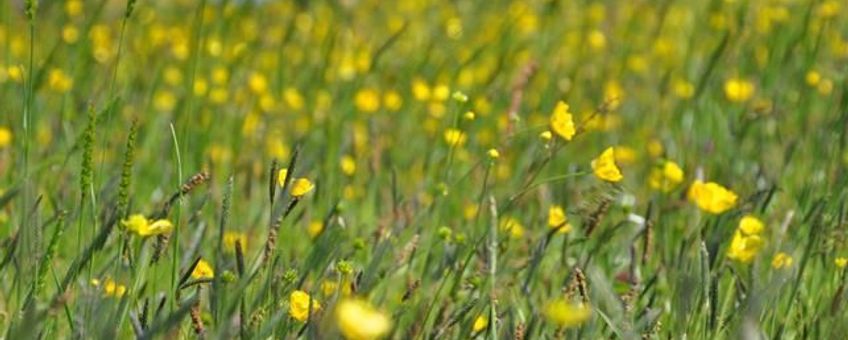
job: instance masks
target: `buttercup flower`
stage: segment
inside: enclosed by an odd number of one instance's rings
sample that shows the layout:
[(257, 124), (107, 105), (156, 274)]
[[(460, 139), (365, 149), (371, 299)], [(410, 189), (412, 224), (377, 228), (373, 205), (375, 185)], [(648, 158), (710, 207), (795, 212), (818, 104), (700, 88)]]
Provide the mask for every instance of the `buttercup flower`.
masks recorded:
[(597, 158), (591, 161), (591, 166), (596, 177), (607, 182), (618, 182), (622, 180), (623, 176), (615, 161), (614, 147), (609, 147)]
[(156, 235), (160, 235), (170, 233), (174, 227), (170, 221), (163, 219), (153, 221), (146, 219), (142, 214), (135, 214), (120, 222), (129, 231), (134, 233), (142, 237), (146, 237)]
[(720, 214), (734, 207), (737, 201), (737, 195), (728, 189), (714, 182), (709, 182), (705, 183), (699, 180), (695, 180), (688, 191), (688, 195), (689, 200), (695, 202), (700, 209), (713, 214)]
[[(727, 253), (728, 258), (744, 263), (750, 263), (763, 247), (765, 242), (760, 234), (764, 229), (763, 223), (753, 216), (745, 216), (740, 220), (739, 225), (734, 235)], [(789, 260), (791, 265), (791, 257)], [(781, 263), (785, 262), (785, 258)]]
[(314, 189), (314, 184), (309, 180), (305, 178), (298, 178), (293, 181), (291, 191), (291, 195), (295, 197), (300, 197), (306, 195)]
[(793, 263), (793, 258), (789, 255), (783, 252), (778, 252), (774, 257), (772, 261), (772, 266), (774, 269), (789, 268)]
[(309, 294), (300, 290), (295, 290), (290, 294), (289, 301), (289, 314), (298, 321), (303, 322), (309, 318), (310, 307), (313, 314), (322, 308), (321, 307), (317, 300), (311, 298)]
[(512, 238), (521, 238), (524, 233), (524, 226), (516, 219), (512, 217), (506, 217), (500, 220), (500, 228), (501, 230), (509, 233)]
[(653, 168), (649, 177), (649, 185), (652, 189), (659, 190), (663, 192), (668, 192), (672, 190), (684, 180), (684, 172), (677, 164), (672, 161), (664, 161), (661, 166)]
[(241, 246), (244, 251), (247, 246), (247, 235), (241, 232), (228, 231), (224, 233), (223, 239), (224, 251), (228, 253), (235, 253), (236, 243), (238, 242)]
[(488, 319), (486, 316), (480, 315), (475, 320), (472, 326), (472, 331), (475, 333), (480, 332), (488, 327)]
[(547, 304), (544, 309), (544, 314), (549, 321), (559, 326), (567, 328), (579, 326), (587, 321), (591, 315), (591, 310), (583, 304), (577, 304), (561, 299)]
[(572, 139), (576, 132), (572, 114), (568, 111), (569, 105), (559, 100), (550, 118), (550, 123), (551, 129), (561, 137), (567, 141)]
[(210, 279), (214, 278), (214, 271), (212, 267), (209, 263), (202, 259), (200, 259), (192, 272), (191, 277), (194, 279)]
[(724, 91), (727, 99), (733, 102), (743, 102), (749, 100), (753, 96), (755, 89), (753, 82), (738, 78), (731, 78), (726, 81), (724, 85)]
[(349, 299), (345, 299), (340, 301), (336, 307), (336, 317), (337, 325), (343, 336), (349, 340), (356, 340), (377, 339), (385, 335), (391, 329), (391, 320), (383, 313), (375, 309), (368, 303), (361, 300)]
[(572, 227), (567, 221), (567, 217), (563, 208), (557, 205), (554, 205), (549, 208), (548, 215), (548, 226), (553, 229), (556, 228), (558, 233), (567, 233), (571, 231)]

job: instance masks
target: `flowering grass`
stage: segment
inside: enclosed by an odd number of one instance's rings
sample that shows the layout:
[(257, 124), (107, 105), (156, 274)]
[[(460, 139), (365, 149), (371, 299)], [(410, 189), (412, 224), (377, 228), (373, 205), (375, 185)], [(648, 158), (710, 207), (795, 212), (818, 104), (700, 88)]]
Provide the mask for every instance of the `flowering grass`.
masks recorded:
[(312, 338), (316, 339), (569, 338), (847, 338), (848, 196), (848, 77), (848, 4), (831, 0), (594, 1), (433, 1), (13, 0), (0, 3), (0, 276), (0, 330), (5, 338)]

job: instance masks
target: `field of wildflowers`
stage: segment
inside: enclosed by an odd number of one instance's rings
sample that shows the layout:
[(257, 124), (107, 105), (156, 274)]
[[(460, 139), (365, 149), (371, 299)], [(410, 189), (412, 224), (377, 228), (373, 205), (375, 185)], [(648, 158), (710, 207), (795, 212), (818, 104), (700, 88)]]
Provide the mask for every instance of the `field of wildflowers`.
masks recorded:
[(569, 338), (676, 339), (848, 339), (848, 172), (848, 2), (833, 0), (490, 0), (299, 0), (0, 0), (0, 331), (4, 339), (238, 338), (243, 339), (550, 339)]

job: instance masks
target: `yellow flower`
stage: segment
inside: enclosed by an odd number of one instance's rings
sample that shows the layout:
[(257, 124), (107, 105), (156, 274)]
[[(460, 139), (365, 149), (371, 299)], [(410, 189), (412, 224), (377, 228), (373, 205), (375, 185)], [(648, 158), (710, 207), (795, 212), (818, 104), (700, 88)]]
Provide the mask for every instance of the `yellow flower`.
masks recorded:
[(444, 136), (445, 141), (451, 146), (459, 146), (464, 144), (466, 140), (466, 136), (462, 131), (457, 129), (450, 128), (445, 131)]
[(550, 141), (552, 138), (552, 133), (549, 131), (544, 131), (540, 133), (539, 137), (544, 141)]
[(756, 255), (762, 248), (764, 244), (763, 239), (758, 235), (745, 235), (739, 228), (734, 234), (730, 247), (727, 254), (728, 258), (744, 263), (750, 263)]
[(249, 87), (251, 91), (252, 91), (256, 94), (264, 94), (268, 89), (268, 84), (267, 80), (265, 76), (259, 73), (253, 72), (250, 76), (248, 82)]
[(431, 90), (428, 84), (424, 80), (420, 79), (415, 79), (412, 83), (412, 92), (415, 99), (421, 101), (428, 101), (431, 96)]
[(563, 208), (557, 205), (554, 205), (549, 208), (548, 215), (548, 226), (553, 229), (553, 228), (557, 228), (557, 232), (562, 233), (567, 233), (571, 231), (572, 227), (567, 221), (567, 217), (565, 213)]
[(295, 319), (301, 322), (307, 321), (311, 309), (313, 314), (317, 311), (321, 309), (321, 306), (317, 300), (311, 298), (309, 294), (300, 290), (295, 290), (290, 294), (289, 301), (289, 314)]
[(501, 220), (500, 224), (500, 228), (502, 231), (509, 232), (511, 237), (517, 239), (523, 237), (524, 231), (524, 226), (516, 219), (512, 217), (506, 217)]
[(68, 76), (63, 70), (56, 68), (51, 69), (48, 75), (48, 85), (50, 88), (52, 90), (59, 93), (64, 93), (71, 89), (73, 85), (73, 79)]
[(548, 304), (547, 304), (544, 310), (544, 314), (549, 321), (559, 326), (567, 328), (581, 325), (589, 319), (591, 315), (591, 309), (581, 304), (576, 304), (563, 300), (559, 300)]
[(7, 127), (0, 126), (0, 149), (6, 148), (10, 145), (11, 145), (13, 139), (13, 135), (10, 129), (6, 128)]
[(709, 182), (705, 183), (697, 179), (691, 186), (687, 195), (690, 201), (694, 201), (699, 208), (709, 213), (716, 214), (720, 214), (734, 207), (737, 201), (737, 195), (733, 192), (722, 186), (713, 182)]
[(750, 81), (738, 78), (731, 78), (726, 81), (724, 85), (724, 89), (725, 95), (727, 99), (733, 102), (744, 102), (750, 99), (753, 95), (755, 91), (754, 84)]
[(288, 172), (287, 168), (283, 168), (279, 170), (278, 175), (278, 183), (280, 187), (284, 186), (288, 173)]
[(356, 108), (362, 112), (375, 112), (380, 109), (380, 103), (381, 99), (378, 91), (370, 88), (365, 88), (367, 89), (362, 89), (357, 92), (354, 99)]
[(551, 129), (561, 137), (567, 141), (572, 139), (576, 132), (572, 114), (568, 111), (569, 105), (559, 100), (550, 118), (550, 123)]
[(210, 279), (214, 278), (214, 271), (212, 267), (209, 263), (202, 259), (198, 261), (198, 262), (191, 274), (191, 277), (195, 279)]
[[(119, 298), (123, 296), (126, 292), (126, 286), (121, 284), (116, 283), (115, 281), (110, 278), (106, 278), (103, 283), (103, 292), (105, 296), (110, 297), (114, 297)], [(97, 283), (99, 284), (99, 280)]]
[(475, 333), (479, 332), (487, 328), (488, 324), (488, 319), (486, 316), (480, 315), (475, 320), (472, 327), (472, 331)]
[(356, 169), (356, 162), (354, 158), (352, 156), (348, 155), (344, 155), (341, 159), (340, 164), (341, 169), (344, 174), (348, 176), (352, 176), (355, 173)]
[(134, 214), (127, 219), (121, 221), (122, 225), (129, 231), (135, 233), (140, 236), (144, 237), (163, 234), (170, 233), (173, 228), (172, 222), (162, 219), (154, 221), (148, 220), (141, 214)]
[(615, 152), (613, 147), (609, 147), (597, 158), (591, 161), (591, 166), (596, 177), (602, 180), (610, 182), (618, 182), (622, 180), (623, 176), (620, 171), (615, 162)]
[(293, 180), (291, 191), (291, 195), (294, 197), (300, 197), (306, 195), (314, 189), (314, 184), (309, 180), (305, 178), (298, 178)]
[(229, 231), (224, 233), (223, 238), (224, 251), (228, 253), (235, 253), (236, 243), (240, 244), (242, 250), (245, 250), (247, 246), (247, 237), (245, 233), (239, 232)]
[(375, 309), (368, 303), (364, 301), (351, 299), (344, 299), (339, 302), (336, 308), (336, 317), (337, 325), (342, 334), (346, 339), (353, 340), (377, 339), (387, 334), (391, 327), (391, 320), (386, 315)]
[(401, 96), (398, 92), (393, 90), (388, 90), (390, 91), (385, 92), (383, 96), (383, 105), (390, 111), (397, 111), (401, 108), (403, 104), (403, 100)]
[(774, 257), (772, 261), (772, 266), (774, 269), (789, 268), (793, 263), (793, 258), (789, 255), (783, 252), (778, 252)]
[(834, 262), (837, 267), (840, 268), (845, 268), (847, 265), (848, 267), (848, 258), (844, 257), (837, 257)]
[(319, 220), (314, 220), (316, 221), (312, 221), (308, 224), (307, 231), (310, 237), (310, 238), (314, 239), (316, 237), (323, 231), (324, 227), (323, 222)]
[(743, 232), (744, 235), (759, 235), (764, 229), (764, 223), (755, 217), (749, 215), (745, 215), (739, 222), (738, 229)]
[(684, 173), (682, 169), (674, 161), (664, 161), (660, 167), (655, 167), (651, 172), (649, 178), (649, 186), (653, 189), (668, 192), (672, 190), (683, 181)]
[(155, 109), (165, 112), (173, 110), (176, 107), (177, 99), (173, 93), (169, 91), (158, 91), (154, 96), (153, 100)]
[(498, 150), (494, 148), (487, 150), (487, 155), (492, 159), (498, 159), (500, 156), (500, 154)]

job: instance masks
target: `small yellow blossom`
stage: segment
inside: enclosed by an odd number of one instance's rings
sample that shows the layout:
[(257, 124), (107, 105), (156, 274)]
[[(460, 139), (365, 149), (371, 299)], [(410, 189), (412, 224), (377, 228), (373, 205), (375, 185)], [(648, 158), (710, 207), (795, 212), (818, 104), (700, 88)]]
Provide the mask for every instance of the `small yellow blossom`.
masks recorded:
[(582, 304), (577, 304), (564, 300), (559, 300), (547, 304), (544, 309), (544, 314), (549, 321), (559, 326), (567, 328), (579, 326), (587, 321), (591, 316), (591, 309)]
[(726, 81), (724, 85), (724, 89), (725, 95), (727, 99), (733, 102), (744, 102), (750, 99), (753, 95), (755, 91), (754, 84), (750, 81), (738, 78), (731, 78)]
[(412, 93), (414, 98), (419, 101), (426, 101), (430, 100), (431, 96), (431, 90), (428, 84), (424, 80), (420, 79), (415, 79), (412, 83)]
[[(104, 296), (111, 297), (121, 298), (126, 292), (126, 286), (118, 283), (111, 279), (112, 278), (108, 278), (104, 280), (102, 285), (103, 291)], [(100, 284), (98, 280), (96, 286)]]
[(224, 251), (228, 253), (235, 253), (236, 249), (236, 242), (241, 246), (242, 250), (245, 250), (247, 246), (247, 235), (242, 232), (226, 231), (223, 236), (223, 241)]
[(146, 219), (142, 214), (135, 214), (122, 221), (122, 225), (129, 231), (137, 234), (142, 237), (165, 234), (170, 233), (173, 228), (173, 226), (171, 222), (167, 220), (161, 219), (154, 221)]
[(567, 221), (567, 217), (563, 208), (557, 205), (554, 205), (549, 208), (548, 215), (548, 226), (553, 229), (557, 229), (557, 232), (562, 233), (567, 233), (572, 230), (572, 226)]
[(460, 146), (464, 144), (466, 140), (466, 135), (461, 130), (450, 128), (445, 131), (444, 136), (445, 141), (451, 146), (455, 147)]
[(56, 92), (60, 93), (64, 93), (68, 91), (72, 88), (73, 84), (73, 79), (68, 76), (62, 69), (55, 68), (51, 69), (48, 75), (48, 85), (50, 89)]
[(524, 233), (524, 226), (516, 219), (512, 217), (506, 217), (500, 220), (500, 228), (501, 230), (509, 233), (511, 237), (517, 239), (523, 237)]
[(209, 263), (202, 259), (199, 260), (191, 274), (192, 279), (210, 279), (214, 278), (214, 271), (212, 267)]
[(348, 176), (352, 176), (355, 173), (356, 169), (356, 162), (354, 158), (352, 156), (348, 155), (344, 155), (341, 159), (340, 164), (341, 169), (344, 174)]
[(265, 93), (268, 89), (268, 82), (265, 76), (259, 73), (255, 72), (250, 74), (248, 81), (249, 89), (255, 94), (260, 95)]
[(393, 90), (389, 90), (384, 93), (383, 98), (383, 104), (387, 110), (392, 111), (398, 111), (402, 107), (403, 103), (403, 99), (398, 92)]
[(544, 141), (549, 141), (552, 139), (552, 135), (551, 131), (544, 131), (540, 133), (540, 138)]
[(738, 198), (736, 194), (728, 189), (714, 182), (709, 182), (705, 183), (697, 179), (690, 187), (687, 195), (690, 201), (694, 201), (700, 209), (713, 214), (720, 214), (734, 207)]
[(613, 147), (609, 147), (597, 158), (591, 161), (591, 166), (596, 177), (602, 180), (610, 182), (620, 182), (624, 177), (615, 162), (615, 151)]
[(290, 294), (289, 301), (289, 315), (298, 321), (303, 322), (307, 320), (311, 310), (313, 314), (322, 308), (318, 301), (314, 299), (306, 292), (299, 290), (295, 290)]
[(576, 132), (572, 114), (569, 111), (569, 105), (559, 100), (550, 118), (550, 123), (551, 129), (568, 142), (572, 139)]
[(310, 238), (314, 239), (316, 237), (323, 231), (324, 227), (324, 225), (322, 221), (318, 220), (314, 220), (309, 223), (307, 227), (307, 233), (309, 234)]
[(374, 89), (370, 88), (366, 88), (358, 91), (355, 96), (354, 100), (356, 108), (360, 111), (370, 113), (378, 111), (380, 108), (380, 95), (378, 91)]
[(772, 267), (775, 269), (787, 268), (792, 266), (793, 262), (793, 258), (789, 255), (783, 252), (778, 252), (774, 257), (772, 261)]
[(756, 255), (762, 248), (764, 245), (764, 241), (760, 235), (745, 235), (741, 230), (737, 230), (734, 234), (730, 247), (727, 254), (728, 258), (744, 263), (750, 263)]
[(498, 150), (494, 148), (487, 150), (487, 155), (492, 159), (498, 159), (500, 156), (500, 154)]
[(747, 215), (740, 219), (738, 228), (746, 235), (757, 235), (761, 233), (764, 229), (764, 225), (762, 221), (761, 221), (755, 217)]
[(659, 190), (663, 192), (668, 192), (672, 190), (684, 180), (684, 172), (674, 161), (664, 161), (661, 166), (653, 168), (649, 177), (649, 185), (652, 189)]
[(391, 321), (388, 316), (377, 310), (368, 303), (362, 300), (344, 299), (337, 304), (335, 314), (338, 327), (344, 337), (349, 340), (356, 340), (377, 339), (388, 333), (391, 328)]
[(300, 197), (306, 195), (314, 189), (314, 185), (309, 179), (303, 178), (294, 179), (292, 183), (291, 194), (294, 197)]
[(472, 327), (472, 331), (475, 333), (480, 332), (488, 327), (488, 319), (486, 316), (480, 315), (481, 316), (477, 316), (474, 322)]
[(834, 262), (837, 267), (840, 268), (846, 268), (844, 267), (848, 266), (848, 258), (844, 257), (837, 257)]
[(6, 127), (2, 126), (0, 126), (0, 149), (2, 149), (7, 147), (12, 144), (13, 136), (11, 130)]

